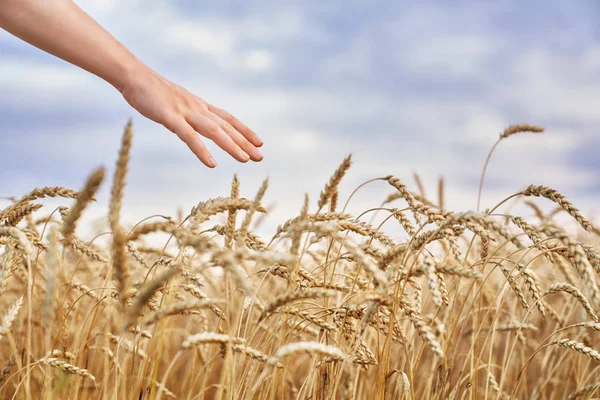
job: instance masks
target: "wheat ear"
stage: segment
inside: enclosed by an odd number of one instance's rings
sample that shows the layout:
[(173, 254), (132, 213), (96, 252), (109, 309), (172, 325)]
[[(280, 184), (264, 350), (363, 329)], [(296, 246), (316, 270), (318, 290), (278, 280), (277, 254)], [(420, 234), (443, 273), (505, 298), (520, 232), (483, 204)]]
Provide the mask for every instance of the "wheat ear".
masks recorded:
[(124, 189), (126, 182), (126, 177), (130, 156), (130, 152), (132, 141), (132, 122), (130, 118), (126, 126), (122, 137), (121, 146), (115, 170), (109, 206), (109, 221), (113, 233), (112, 242), (112, 259), (119, 290), (119, 299), (124, 310), (130, 294), (130, 273), (126, 253), (127, 236), (120, 224), (120, 216)]
[(552, 342), (551, 344), (571, 349), (599, 362), (600, 362), (600, 353), (596, 350), (587, 346), (582, 343), (566, 338)]
[(591, 224), (570, 201), (567, 200), (565, 196), (560, 193), (556, 190), (543, 185), (529, 185), (521, 194), (525, 196), (530, 196), (543, 197), (556, 203), (565, 211), (569, 214), (588, 232), (593, 232), (593, 228)]
[(590, 318), (591, 318), (596, 322), (600, 322), (597, 315), (589, 302), (582, 292), (574, 286), (568, 283), (563, 282), (559, 282), (551, 285), (544, 295), (549, 294), (560, 292), (565, 292), (570, 294), (578, 300), (585, 310)]
[(341, 164), (336, 170), (322, 191), (319, 198), (318, 205), (319, 212), (327, 203), (332, 197), (337, 190), (337, 188), (342, 179), (350, 167), (352, 163), (352, 156), (348, 155)]
[(73, 234), (75, 231), (77, 221), (88, 204), (93, 198), (104, 179), (105, 173), (105, 168), (98, 168), (91, 174), (82, 190), (80, 191), (75, 204), (70, 210), (63, 223), (63, 229), (62, 231), (64, 239), (67, 244), (71, 243), (73, 238)]

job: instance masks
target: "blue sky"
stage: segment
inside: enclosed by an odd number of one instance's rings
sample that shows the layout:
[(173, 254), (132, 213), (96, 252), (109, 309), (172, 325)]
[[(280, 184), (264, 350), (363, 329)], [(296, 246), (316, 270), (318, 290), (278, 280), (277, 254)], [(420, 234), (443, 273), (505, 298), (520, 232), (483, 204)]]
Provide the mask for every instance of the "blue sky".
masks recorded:
[[(300, 210), (303, 193), (308, 192), (315, 203), (325, 181), (349, 151), (353, 151), (356, 163), (342, 186), (342, 196), (369, 178), (393, 174), (413, 186), (412, 173), (417, 170), (432, 193), (439, 175), (446, 177), (449, 207), (458, 210), (475, 208), (478, 179), (485, 156), (503, 128), (512, 123), (529, 122), (547, 127), (545, 135), (515, 137), (501, 144), (489, 168), (484, 203), (490, 205), (530, 183), (550, 185), (562, 191), (586, 212), (596, 211), (600, 185), (600, 112), (600, 4), (595, 1), (418, 2), (350, 0), (310, 1), (151, 1), (82, 0), (77, 3), (151, 67), (210, 102), (235, 114), (264, 138), (264, 162), (241, 165), (209, 143), (220, 167), (208, 171), (170, 132), (134, 112), (111, 86), (83, 71), (41, 52), (0, 30), (0, 195), (20, 195), (37, 186), (52, 185), (79, 187), (91, 169), (100, 164), (113, 168), (121, 132), (127, 118), (133, 117), (136, 132), (126, 203), (127, 215), (131, 222), (155, 212), (172, 213), (179, 206), (187, 209), (200, 200), (227, 194), (234, 171), (240, 174), (243, 195), (251, 197), (267, 175), (271, 183), (266, 202), (277, 204), (272, 221), (275, 225)], [(351, 209), (358, 211), (377, 205), (390, 190), (382, 184), (371, 185), (352, 202)]]

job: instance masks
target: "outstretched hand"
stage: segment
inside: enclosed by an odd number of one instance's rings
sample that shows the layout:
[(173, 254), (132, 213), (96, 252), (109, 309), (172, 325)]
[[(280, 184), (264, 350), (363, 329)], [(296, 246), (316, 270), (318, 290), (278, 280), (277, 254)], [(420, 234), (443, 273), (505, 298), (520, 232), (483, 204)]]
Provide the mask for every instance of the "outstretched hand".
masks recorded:
[(260, 161), (263, 157), (257, 147), (262, 146), (263, 142), (254, 132), (227, 111), (212, 105), (181, 87), (167, 80), (149, 68), (144, 67), (141, 71), (135, 71), (120, 89), (123, 96), (129, 104), (146, 117), (164, 126), (177, 135), (204, 164), (212, 168), (216, 166), (216, 162), (202, 141), (200, 135), (212, 140), (221, 148), (237, 160), (241, 162), (246, 162), (250, 159), (254, 161)]
[(128, 103), (146, 117), (164, 126), (178, 136), (204, 164), (212, 168), (218, 165), (202, 141), (200, 135), (210, 139), (240, 162), (260, 161), (263, 157), (258, 148), (264, 143), (254, 132), (226, 111), (210, 104), (181, 87), (170, 82), (146, 66), (127, 49), (72, 1), (61, 1), (43, 2), (36, 0), (0, 0), (0, 27), (33, 45), (84, 69), (107, 81), (121, 92)]

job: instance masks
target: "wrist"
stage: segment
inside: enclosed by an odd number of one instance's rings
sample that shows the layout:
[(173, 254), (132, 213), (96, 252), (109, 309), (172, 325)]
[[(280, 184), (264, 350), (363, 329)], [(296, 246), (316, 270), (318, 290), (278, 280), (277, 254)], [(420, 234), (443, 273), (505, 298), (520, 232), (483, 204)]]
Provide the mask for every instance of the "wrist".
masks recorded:
[(148, 67), (146, 66), (139, 60), (134, 58), (131, 61), (125, 62), (121, 64), (117, 74), (115, 76), (109, 83), (117, 89), (121, 94), (125, 89), (135, 78), (144, 73), (148, 70)]

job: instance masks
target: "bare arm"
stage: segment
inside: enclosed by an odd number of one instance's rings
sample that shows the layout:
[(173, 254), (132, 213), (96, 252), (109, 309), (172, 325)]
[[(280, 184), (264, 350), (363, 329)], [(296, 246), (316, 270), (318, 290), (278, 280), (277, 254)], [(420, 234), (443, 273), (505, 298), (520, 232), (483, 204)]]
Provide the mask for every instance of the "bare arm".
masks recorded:
[(216, 166), (216, 162), (200, 139), (200, 135), (207, 137), (241, 163), (249, 160), (260, 161), (262, 156), (258, 149), (263, 143), (255, 133), (226, 111), (210, 104), (181, 87), (170, 82), (146, 66), (71, 0), (0, 0), (0, 27), (29, 43), (64, 60), (80, 67), (100, 77), (118, 89), (129, 104), (146, 117), (165, 126), (183, 140), (205, 165), (212, 167)]

